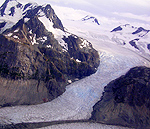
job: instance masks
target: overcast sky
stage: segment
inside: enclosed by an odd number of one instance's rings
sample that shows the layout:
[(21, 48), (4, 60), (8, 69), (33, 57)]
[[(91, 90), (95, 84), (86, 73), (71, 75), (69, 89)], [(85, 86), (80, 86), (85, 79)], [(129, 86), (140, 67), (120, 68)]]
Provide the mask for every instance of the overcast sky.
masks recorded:
[[(147, 24), (150, 24), (150, 0), (17, 0), (20, 2), (24, 2), (22, 3), (28, 2), (32, 2), (30, 1), (36, 2), (40, 4), (48, 3), (53, 5), (57, 5), (69, 7), (76, 9), (80, 9), (83, 10), (99, 15), (103, 15), (109, 17), (125, 18), (125, 19), (139, 21), (143, 22)], [(2, 4), (5, 0), (3, 0)]]

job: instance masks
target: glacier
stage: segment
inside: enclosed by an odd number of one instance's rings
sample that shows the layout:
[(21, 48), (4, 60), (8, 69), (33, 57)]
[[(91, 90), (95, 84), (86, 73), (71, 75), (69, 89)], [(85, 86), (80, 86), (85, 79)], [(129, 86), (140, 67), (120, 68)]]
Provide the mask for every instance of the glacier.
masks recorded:
[[(133, 51), (127, 48), (121, 46), (112, 41), (110, 32), (106, 31), (109, 28), (104, 28), (107, 26), (97, 26), (92, 23), (83, 23), (79, 20), (75, 20), (66, 19), (65, 12), (59, 12), (64, 14), (61, 18), (60, 15), (56, 8), (56, 12), (68, 30), (73, 33), (86, 39), (91, 42), (93, 46), (99, 53), (101, 61), (96, 73), (90, 76), (83, 79), (70, 84), (66, 87), (66, 92), (53, 101), (46, 103), (37, 105), (23, 106), (19, 106), (0, 108), (0, 124), (6, 124), (28, 122), (41, 122), (61, 120), (67, 120), (86, 119), (90, 118), (93, 106), (100, 98), (102, 94), (104, 87), (112, 80), (124, 74), (131, 68), (137, 66), (145, 66), (150, 67), (150, 61)], [(110, 129), (108, 128), (115, 129), (124, 129), (124, 127), (119, 127), (107, 125), (98, 124), (94, 123), (91, 124), (87, 123), (81, 124), (72, 124), (56, 125), (48, 127), (45, 127), (45, 129), (53, 128), (57, 129), (62, 128), (89, 128), (97, 129), (101, 128), (106, 129), (104, 128)], [(72, 16), (80, 20), (81, 14), (87, 13), (85, 12), (81, 13), (75, 12), (79, 15)], [(69, 13), (67, 16), (68, 17)], [(54, 8), (55, 11), (55, 7)]]
[(90, 76), (78, 81), (71, 84), (67, 86), (66, 91), (63, 95), (60, 96), (56, 99), (50, 102), (38, 105), (24, 106), (7, 107), (3, 108), (0, 109), (0, 123), (11, 123), (34, 122), (42, 122), (46, 121), (63, 120), (68, 120), (85, 119), (90, 118), (90, 115), (92, 111), (92, 108), (97, 101), (99, 100), (104, 88), (110, 81), (126, 73), (131, 67), (144, 65), (145, 66), (149, 66), (150, 64), (149, 62), (128, 49), (119, 47), (116, 45), (112, 44), (108, 42), (101, 42), (93, 41), (93, 44), (96, 49), (100, 52), (100, 56), (101, 62), (99, 67), (96, 73)]

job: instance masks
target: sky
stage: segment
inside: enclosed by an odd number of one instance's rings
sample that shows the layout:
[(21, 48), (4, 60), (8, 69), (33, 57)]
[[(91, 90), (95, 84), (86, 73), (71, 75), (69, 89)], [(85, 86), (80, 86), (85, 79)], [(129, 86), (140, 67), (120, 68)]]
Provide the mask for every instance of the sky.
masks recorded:
[[(150, 0), (18, 0), (19, 2), (24, 3), (31, 2), (35, 2), (39, 4), (43, 4), (48, 3), (54, 5), (64, 6), (67, 7), (71, 7), (71, 8), (83, 10), (97, 15), (103, 15), (107, 17), (112, 17), (122, 19), (127, 19), (125, 20), (144, 22), (142, 23), (149, 24), (150, 26)], [(2, 4), (5, 0), (3, 0)]]

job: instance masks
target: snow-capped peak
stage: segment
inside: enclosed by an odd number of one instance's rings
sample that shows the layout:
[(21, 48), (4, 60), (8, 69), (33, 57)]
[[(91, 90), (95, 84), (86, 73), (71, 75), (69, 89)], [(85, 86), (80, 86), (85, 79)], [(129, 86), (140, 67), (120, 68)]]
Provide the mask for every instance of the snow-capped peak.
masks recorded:
[(147, 30), (142, 27), (139, 27), (136, 31), (131, 34), (139, 34), (139, 37), (142, 37), (146, 35), (150, 30)]
[(22, 13), (19, 12), (22, 12), (23, 5), (18, 2), (15, 0), (6, 0), (2, 6), (0, 8), (0, 33), (1, 33), (7, 29), (11, 27), (15, 24), (22, 18), (23, 18), (23, 17)]
[(0, 15), (2, 16), (6, 15), (13, 16), (15, 12), (16, 8), (22, 8), (22, 4), (21, 4), (15, 0), (6, 0), (0, 8)]
[(0, 8), (0, 33), (2, 33), (6, 30), (10, 28), (16, 24), (19, 20), (24, 19), (26, 20), (23, 21), (28, 21), (26, 18), (30, 19), (31, 17), (38, 16), (46, 16), (49, 20), (53, 22), (53, 27), (56, 28), (63, 30), (64, 30), (63, 26), (61, 22), (57, 16), (55, 15), (54, 11), (51, 7), (50, 5), (40, 6), (38, 4), (34, 3), (28, 3), (24, 5), (20, 3), (15, 0), (6, 0), (2, 6)]
[(142, 54), (143, 55), (149, 56), (150, 51), (149, 42), (146, 42), (150, 40), (149, 33), (150, 30), (147, 30), (142, 27), (135, 27), (129, 24), (124, 24), (126, 25), (121, 25), (113, 29), (111, 32), (113, 36), (112, 35), (112, 40), (118, 44), (137, 52)]
[(97, 25), (101, 25), (100, 24), (97, 18), (96, 18), (92, 16), (87, 15), (87, 17), (86, 15), (83, 19), (82, 17), (82, 21), (90, 21), (97, 24)]
[(136, 31), (137, 27), (132, 26), (129, 24), (124, 24), (126, 25), (121, 25), (113, 29), (111, 32), (120, 32), (125, 30), (126, 31), (132, 32)]
[(139, 35), (137, 36), (142, 37), (146, 35), (150, 30), (147, 30), (142, 27), (136, 27), (130, 25), (130, 24), (127, 24), (119, 26), (115, 28), (110, 32), (123, 32), (130, 33), (134, 35)]
[[(77, 36), (70, 33), (64, 30), (64, 28), (60, 20), (57, 16), (52, 8), (49, 4), (41, 6), (36, 4), (37, 3), (30, 3), (23, 5), (19, 3), (21, 7), (17, 7), (18, 3), (16, 0), (8, 1), (8, 0), (2, 5), (1, 9), (5, 6), (3, 13), (4, 15), (0, 17), (1, 18), (0, 25), (0, 33), (4, 34), (5, 36), (15, 40), (15, 41), (20, 42), (20, 41), (28, 39), (27, 42), (29, 43), (30, 41), (32, 45), (39, 44), (43, 44), (47, 41), (48, 37), (48, 32), (52, 33), (52, 34), (57, 41), (58, 41), (59, 45), (63, 48), (63, 52), (66, 51), (68, 51), (68, 47), (66, 39), (70, 37), (72, 40), (76, 40), (78, 39), (80, 41), (79, 46), (80, 49), (83, 49), (87, 47), (88, 49), (92, 49), (91, 44), (85, 40), (77, 37)], [(9, 13), (5, 13), (6, 10), (11, 10), (9, 9), (13, 7), (11, 5), (10, 7), (10, 2), (14, 2), (13, 6), (14, 8), (14, 10), (13, 15), (9, 15)], [(41, 29), (41, 31), (45, 30), (46, 28), (47, 33), (41, 34), (43, 33), (39, 32), (40, 30), (36, 31), (35, 31), (38, 25), (39, 28), (37, 29)], [(47, 43), (48, 48), (54, 47), (51, 44)], [(24, 38), (22, 38), (19, 33), (23, 33), (23, 36)], [(26, 27), (26, 31), (25, 33), (22, 31), (25, 31), (25, 25)], [(24, 36), (27, 32), (29, 34), (25, 36), (25, 37)], [(95, 17), (91, 17), (92, 20)], [(35, 25), (37, 22), (37, 26)]]

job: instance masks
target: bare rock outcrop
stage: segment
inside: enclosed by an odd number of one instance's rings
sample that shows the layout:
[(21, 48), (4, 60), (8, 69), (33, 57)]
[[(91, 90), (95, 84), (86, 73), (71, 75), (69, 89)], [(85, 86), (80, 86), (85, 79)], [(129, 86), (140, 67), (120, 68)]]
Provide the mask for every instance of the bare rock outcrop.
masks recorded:
[(137, 67), (130, 69), (126, 74), (111, 82), (104, 88), (104, 92), (99, 102), (97, 102), (93, 108), (93, 110), (91, 120), (98, 122), (101, 122), (107, 124), (119, 125), (137, 128), (150, 128), (150, 68), (144, 67)]

